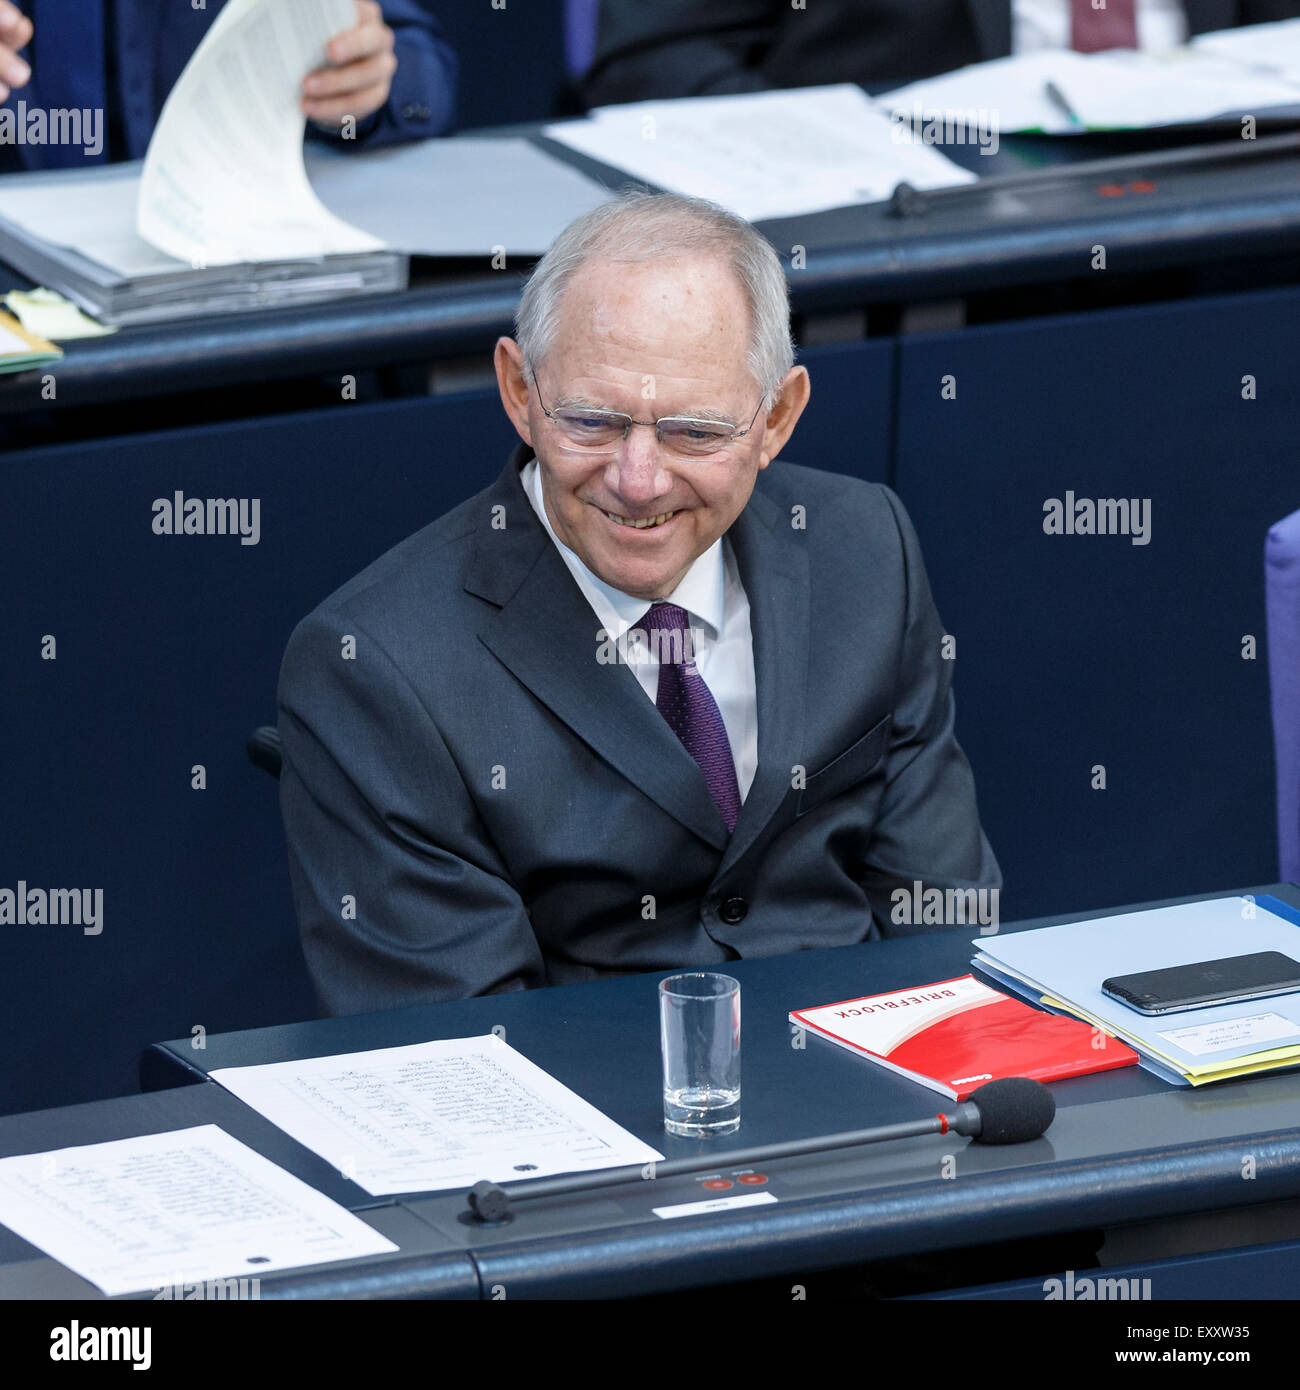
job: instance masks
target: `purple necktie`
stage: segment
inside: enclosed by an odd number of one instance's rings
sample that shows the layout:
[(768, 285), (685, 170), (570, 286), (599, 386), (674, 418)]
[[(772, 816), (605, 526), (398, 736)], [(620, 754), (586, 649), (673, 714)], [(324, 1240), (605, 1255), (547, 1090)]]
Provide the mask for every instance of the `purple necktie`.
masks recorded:
[(1137, 49), (1136, 0), (1104, 0), (1104, 8), (1093, 8), (1093, 0), (1071, 0), (1072, 48), (1080, 52), (1094, 52), (1116, 48)]
[(702, 770), (709, 791), (730, 833), (734, 828), (741, 804), (736, 773), (726, 729), (716, 703), (695, 664), (687, 612), (677, 605), (657, 601), (634, 627), (650, 634), (652, 649), (658, 649), (659, 665), (656, 707)]

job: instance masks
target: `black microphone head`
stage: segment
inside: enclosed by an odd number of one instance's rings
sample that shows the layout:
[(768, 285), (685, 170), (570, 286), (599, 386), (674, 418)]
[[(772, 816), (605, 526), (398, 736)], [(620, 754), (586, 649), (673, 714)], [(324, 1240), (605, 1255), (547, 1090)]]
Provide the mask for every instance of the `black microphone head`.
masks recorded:
[(975, 1137), (978, 1142), (988, 1144), (1010, 1144), (1030, 1141), (1041, 1137), (1054, 1119), (1056, 1107), (1052, 1092), (1042, 1083), (1023, 1077), (1011, 1077), (992, 1081), (976, 1089), (968, 1099), (979, 1108), (982, 1121), (981, 1132)]

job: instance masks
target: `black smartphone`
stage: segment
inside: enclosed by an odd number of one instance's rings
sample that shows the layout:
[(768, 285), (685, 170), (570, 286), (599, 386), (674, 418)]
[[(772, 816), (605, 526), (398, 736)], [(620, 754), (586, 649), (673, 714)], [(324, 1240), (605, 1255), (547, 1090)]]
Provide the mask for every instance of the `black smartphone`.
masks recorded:
[(1109, 978), (1101, 984), (1104, 993), (1131, 1008), (1146, 1015), (1157, 1015), (1175, 1011), (1266, 997), (1300, 990), (1300, 962), (1276, 951), (1266, 951)]

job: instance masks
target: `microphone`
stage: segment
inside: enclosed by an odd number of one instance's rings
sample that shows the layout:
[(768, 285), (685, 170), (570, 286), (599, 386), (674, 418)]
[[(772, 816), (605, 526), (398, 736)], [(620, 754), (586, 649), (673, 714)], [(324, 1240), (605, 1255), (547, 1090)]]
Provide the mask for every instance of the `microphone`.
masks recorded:
[(1051, 1124), (1055, 1115), (1055, 1100), (1050, 1090), (1041, 1083), (1025, 1077), (1011, 1077), (992, 1081), (976, 1089), (968, 1100), (960, 1105), (955, 1116), (947, 1117), (947, 1128), (982, 1143), (997, 1145), (1027, 1142), (1039, 1138)]
[(643, 1167), (635, 1165), (593, 1173), (570, 1174), (511, 1183), (508, 1191), (491, 1181), (479, 1181), (467, 1194), (469, 1214), (461, 1219), (486, 1224), (499, 1224), (511, 1219), (511, 1202), (610, 1186), (650, 1176), (660, 1179), (727, 1166), (747, 1166), (759, 1162), (897, 1139), (953, 1132), (980, 1143), (996, 1145), (1028, 1142), (1041, 1137), (1054, 1120), (1056, 1105), (1050, 1089), (1030, 1078), (1014, 1077), (992, 1081), (980, 1087), (951, 1114), (832, 1135), (668, 1161)]

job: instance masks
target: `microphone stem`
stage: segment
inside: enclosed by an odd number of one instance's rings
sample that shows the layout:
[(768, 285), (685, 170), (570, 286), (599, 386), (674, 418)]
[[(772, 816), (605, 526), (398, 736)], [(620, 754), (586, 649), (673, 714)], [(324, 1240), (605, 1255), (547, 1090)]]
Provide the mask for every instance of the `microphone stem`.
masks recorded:
[[(944, 1120), (937, 1115), (926, 1119), (754, 1147), (643, 1165), (634, 1165), (593, 1173), (577, 1173), (505, 1184), (502, 1189), (512, 1202), (585, 1190), (645, 1179), (648, 1171), (657, 1179), (715, 1169), (740, 1167), (781, 1158), (944, 1132)], [(952, 1129), (954, 1116), (947, 1116), (948, 1129)]]

